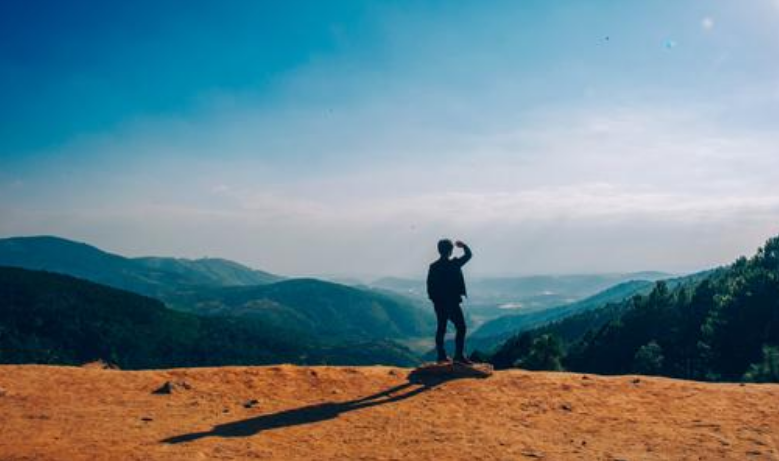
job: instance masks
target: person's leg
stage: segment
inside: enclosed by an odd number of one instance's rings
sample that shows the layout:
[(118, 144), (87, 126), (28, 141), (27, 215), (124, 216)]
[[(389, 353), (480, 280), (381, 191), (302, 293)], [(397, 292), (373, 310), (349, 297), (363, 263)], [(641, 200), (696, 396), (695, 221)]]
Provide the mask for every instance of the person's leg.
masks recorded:
[(448, 315), (444, 306), (436, 305), (435, 309), (437, 320), (437, 329), (435, 338), (438, 361), (443, 361), (448, 359), (444, 345), (444, 340), (447, 328)]
[(466, 331), (466, 325), (463, 312), (461, 306), (458, 304), (451, 307), (451, 319), (456, 328), (456, 334), (455, 341), (456, 347), (455, 356), (455, 360), (465, 360), (464, 350)]

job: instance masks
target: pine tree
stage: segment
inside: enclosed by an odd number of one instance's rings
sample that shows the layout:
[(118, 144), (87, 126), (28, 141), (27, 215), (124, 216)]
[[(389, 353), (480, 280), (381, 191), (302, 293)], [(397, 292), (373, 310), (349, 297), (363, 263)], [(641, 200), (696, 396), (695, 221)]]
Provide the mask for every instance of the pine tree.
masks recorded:
[(638, 349), (634, 358), (634, 372), (639, 374), (654, 375), (659, 374), (663, 368), (664, 358), (662, 348), (657, 342), (653, 340)]

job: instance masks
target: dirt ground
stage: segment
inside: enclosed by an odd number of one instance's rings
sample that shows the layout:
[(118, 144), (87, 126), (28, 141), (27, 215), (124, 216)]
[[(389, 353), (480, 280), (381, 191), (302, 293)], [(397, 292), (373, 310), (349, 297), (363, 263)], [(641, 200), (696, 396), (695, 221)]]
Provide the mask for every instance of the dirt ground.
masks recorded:
[(441, 382), (409, 379), (410, 370), (384, 367), (300, 367), (286, 365), (266, 367), (238, 367), (144, 371), (122, 371), (91, 368), (37, 366), (0, 366), (0, 460), (227, 460), (260, 459), (511, 460), (534, 459), (557, 460), (779, 460), (779, 385), (707, 384), (639, 376), (607, 377), (561, 373), (499, 372), (486, 379), (457, 379)]

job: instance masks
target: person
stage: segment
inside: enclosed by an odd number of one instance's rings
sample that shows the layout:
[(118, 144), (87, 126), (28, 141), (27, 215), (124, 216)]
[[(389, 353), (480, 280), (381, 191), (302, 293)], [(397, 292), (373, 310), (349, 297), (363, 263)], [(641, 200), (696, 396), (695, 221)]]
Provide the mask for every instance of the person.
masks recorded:
[[(427, 280), (427, 293), (434, 306), (437, 319), (437, 329), (435, 337), (438, 363), (449, 362), (444, 345), (444, 340), (449, 320), (453, 323), (456, 329), (454, 362), (470, 364), (464, 353), (466, 326), (461, 304), (463, 295), (467, 297), (467, 293), (462, 268), (472, 257), (472, 253), (470, 249), (464, 242), (458, 241), (453, 245), (450, 239), (441, 239), (437, 246), (440, 257), (430, 265)], [(463, 256), (451, 258), (455, 245), (463, 250)]]

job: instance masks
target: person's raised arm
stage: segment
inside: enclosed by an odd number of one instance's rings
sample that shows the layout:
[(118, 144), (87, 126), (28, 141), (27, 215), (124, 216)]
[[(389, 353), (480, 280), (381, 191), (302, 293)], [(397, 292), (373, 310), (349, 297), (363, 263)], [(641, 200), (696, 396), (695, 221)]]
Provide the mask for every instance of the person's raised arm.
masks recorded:
[(472, 258), (472, 253), (468, 245), (463, 242), (458, 240), (455, 244), (457, 247), (462, 249), (464, 253), (461, 257), (454, 259), (460, 267), (464, 265)]

